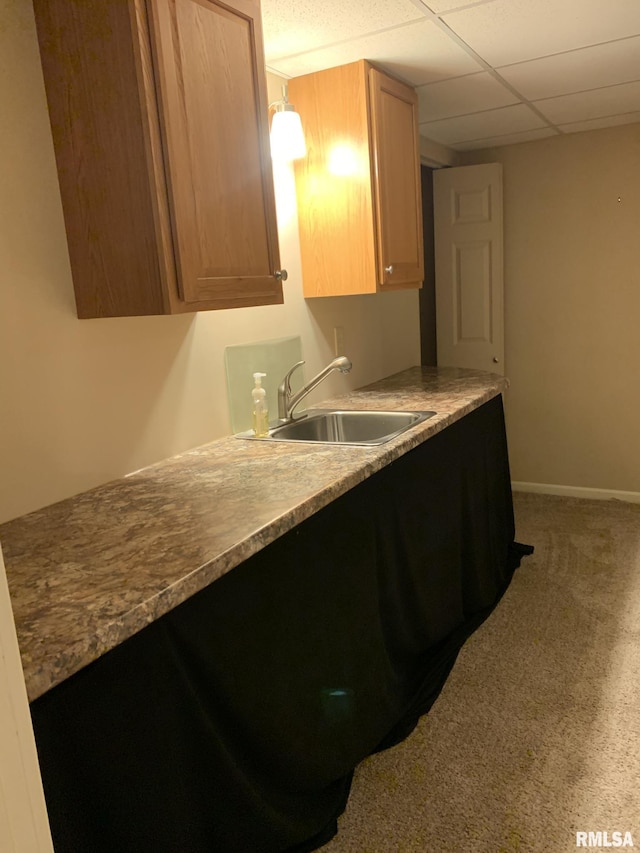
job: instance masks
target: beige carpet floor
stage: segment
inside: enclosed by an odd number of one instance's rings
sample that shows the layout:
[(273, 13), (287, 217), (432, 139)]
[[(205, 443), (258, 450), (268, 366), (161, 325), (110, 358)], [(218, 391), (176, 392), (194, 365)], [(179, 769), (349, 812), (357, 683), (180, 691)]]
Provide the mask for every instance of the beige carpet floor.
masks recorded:
[(467, 642), (439, 699), (409, 738), (398, 746), (368, 759), (358, 768), (346, 812), (339, 821), (339, 833), (321, 853), (566, 853), (577, 849), (577, 832), (607, 832), (609, 844), (616, 840), (615, 832), (631, 832), (635, 849), (640, 848), (640, 505), (613, 501), (591, 501), (532, 494), (514, 494), (517, 541), (536, 546), (534, 555), (523, 560), (507, 593), (490, 618)]

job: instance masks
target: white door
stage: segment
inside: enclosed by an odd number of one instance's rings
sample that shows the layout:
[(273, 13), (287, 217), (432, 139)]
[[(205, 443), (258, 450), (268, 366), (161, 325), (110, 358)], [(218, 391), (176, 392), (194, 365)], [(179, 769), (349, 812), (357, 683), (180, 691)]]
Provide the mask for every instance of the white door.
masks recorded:
[(1, 549), (0, 551), (0, 850), (4, 853), (54, 853), (49, 828), (26, 692)]
[(437, 357), (438, 365), (474, 368), (504, 374), (503, 241), (502, 164), (492, 164), (440, 169), (434, 172), (434, 205)]

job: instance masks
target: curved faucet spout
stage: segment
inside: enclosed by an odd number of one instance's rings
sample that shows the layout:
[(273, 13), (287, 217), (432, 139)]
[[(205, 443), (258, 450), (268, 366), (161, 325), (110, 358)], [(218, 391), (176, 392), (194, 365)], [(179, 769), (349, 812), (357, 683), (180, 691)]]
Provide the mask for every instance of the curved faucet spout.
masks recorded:
[(280, 422), (287, 422), (293, 420), (293, 412), (296, 406), (327, 376), (335, 370), (347, 374), (352, 368), (352, 363), (348, 357), (340, 356), (335, 359), (300, 389), (295, 395), (291, 393), (290, 379), (293, 373), (297, 368), (305, 363), (304, 361), (296, 363), (285, 376), (278, 389), (278, 414)]

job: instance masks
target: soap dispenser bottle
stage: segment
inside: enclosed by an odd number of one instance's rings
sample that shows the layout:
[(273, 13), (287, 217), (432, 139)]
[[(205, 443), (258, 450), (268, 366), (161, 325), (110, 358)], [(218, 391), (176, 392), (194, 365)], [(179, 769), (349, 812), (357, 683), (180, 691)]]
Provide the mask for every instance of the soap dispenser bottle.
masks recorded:
[(261, 383), (262, 378), (266, 377), (265, 373), (257, 372), (253, 374), (254, 383), (254, 387), (252, 391), (253, 411), (253, 429), (255, 437), (267, 437), (269, 433), (269, 423), (268, 408), (266, 398), (266, 392)]

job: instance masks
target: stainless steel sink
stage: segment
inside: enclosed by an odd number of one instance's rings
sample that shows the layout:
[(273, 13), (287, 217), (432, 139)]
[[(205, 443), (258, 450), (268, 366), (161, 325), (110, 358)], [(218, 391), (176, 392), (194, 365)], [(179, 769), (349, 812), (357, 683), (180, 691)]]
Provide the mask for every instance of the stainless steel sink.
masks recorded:
[[(259, 440), (274, 441), (361, 445), (377, 445), (385, 443), (412, 427), (435, 415), (434, 411), (391, 411), (367, 410), (363, 411), (335, 410), (312, 410), (302, 417), (270, 430), (269, 436)], [(243, 438), (256, 438), (250, 432), (238, 434)]]

